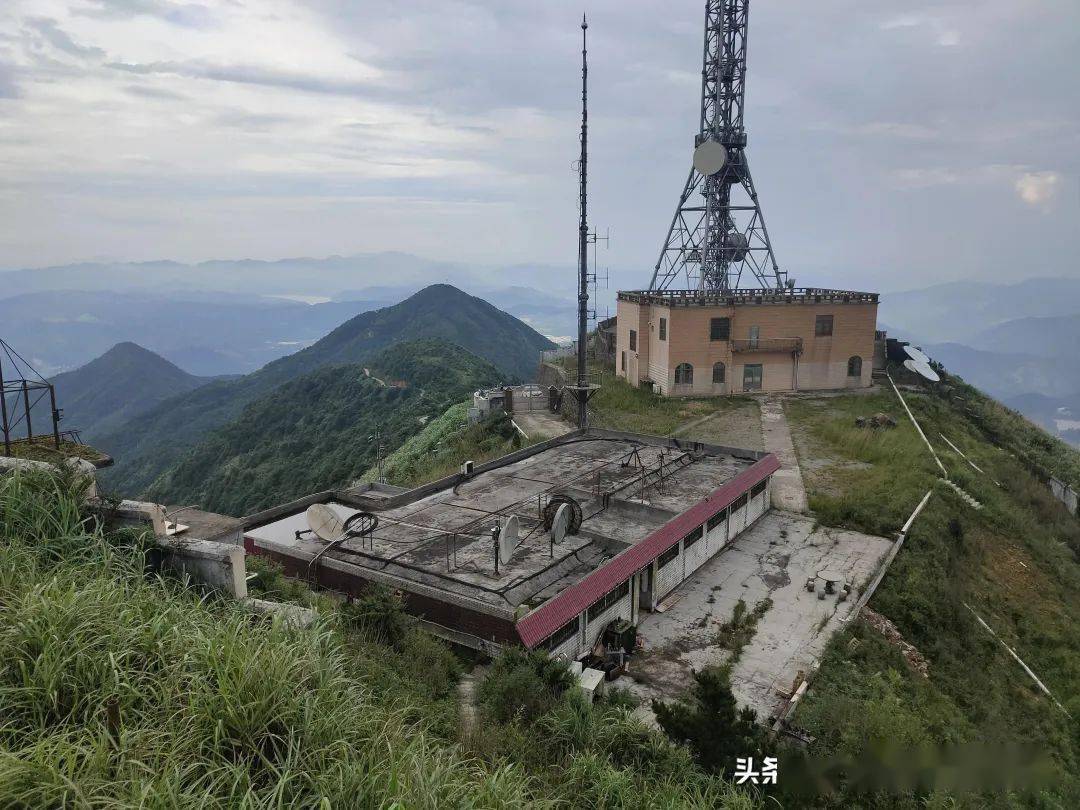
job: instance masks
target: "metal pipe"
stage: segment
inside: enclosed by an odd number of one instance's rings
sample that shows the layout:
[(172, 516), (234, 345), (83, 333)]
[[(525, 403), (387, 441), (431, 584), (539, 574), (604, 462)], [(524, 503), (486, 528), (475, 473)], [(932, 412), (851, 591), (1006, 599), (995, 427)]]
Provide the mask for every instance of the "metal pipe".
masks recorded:
[(4, 443), (4, 452), (6, 456), (11, 456), (10, 436), (6, 401), (6, 390), (3, 375), (3, 364), (0, 360), (0, 424), (2, 424), (2, 428)]
[(49, 386), (50, 400), (52, 416), (54, 443), (55, 449), (60, 450), (60, 438), (58, 426), (59, 419), (56, 404), (55, 388), (51, 383)]
[(29, 390), (27, 382), (24, 378), (22, 381), (22, 387), (24, 402), (27, 425), (27, 438), (28, 444), (31, 444), (33, 436), (31, 418), (31, 405), (29, 399)]

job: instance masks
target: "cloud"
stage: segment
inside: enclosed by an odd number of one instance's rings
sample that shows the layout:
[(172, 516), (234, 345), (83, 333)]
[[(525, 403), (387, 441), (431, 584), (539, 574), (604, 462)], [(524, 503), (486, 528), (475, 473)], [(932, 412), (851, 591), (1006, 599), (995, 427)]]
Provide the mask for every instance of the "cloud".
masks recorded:
[(890, 31), (908, 29), (924, 29), (929, 33), (938, 46), (945, 47), (953, 47), (959, 45), (961, 41), (961, 33), (946, 22), (939, 16), (922, 13), (908, 13), (890, 18), (881, 23), (879, 27), (881, 31)]
[(84, 59), (91, 59), (100, 60), (105, 58), (105, 51), (97, 47), (81, 45), (74, 41), (71, 36), (59, 27), (56, 20), (42, 17), (36, 17), (26, 20), (27, 26), (38, 34), (44, 40), (61, 52)]
[(0, 62), (0, 99), (14, 99), (19, 97), (19, 91), (15, 81), (15, 71), (12, 66)]
[(155, 17), (179, 26), (197, 28), (201, 28), (208, 25), (212, 17), (212, 11), (208, 6), (196, 3), (179, 3), (166, 0), (87, 0), (93, 7), (79, 9), (76, 14), (102, 19), (124, 19), (139, 15)]
[(1027, 172), (1021, 175), (1015, 182), (1015, 190), (1022, 202), (1029, 206), (1046, 208), (1056, 196), (1060, 184), (1061, 178), (1058, 173), (1051, 171), (1043, 171), (1041, 172)]
[(191, 61), (139, 63), (109, 62), (107, 67), (120, 71), (142, 75), (168, 75), (222, 82), (253, 85), (312, 93), (360, 97), (370, 96), (375, 85), (371, 79), (354, 80), (275, 69), (257, 65), (231, 64), (217, 64), (193, 60)]

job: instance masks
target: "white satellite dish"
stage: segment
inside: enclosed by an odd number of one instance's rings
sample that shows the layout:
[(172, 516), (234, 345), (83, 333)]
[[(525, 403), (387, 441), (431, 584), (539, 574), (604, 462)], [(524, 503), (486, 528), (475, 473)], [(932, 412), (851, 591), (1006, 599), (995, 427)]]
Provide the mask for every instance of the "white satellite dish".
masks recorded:
[(326, 542), (332, 542), (341, 538), (344, 528), (343, 521), (327, 504), (312, 504), (305, 512), (310, 529), (321, 539)]
[(520, 524), (517, 516), (511, 516), (502, 527), (499, 537), (499, 561), (504, 565), (509, 563), (519, 543)]
[(907, 359), (903, 364), (905, 368), (914, 373), (918, 374), (924, 378), (932, 382), (940, 382), (940, 377), (928, 364), (919, 362), (912, 359)]
[(696, 147), (693, 157), (693, 167), (704, 176), (711, 176), (722, 170), (727, 161), (727, 153), (725, 147), (715, 140), (708, 139)]
[(918, 348), (910, 345), (904, 346), (904, 350), (908, 357), (917, 363), (929, 366), (930, 358)]
[(570, 508), (568, 504), (564, 503), (559, 506), (556, 512), (552, 525), (551, 532), (551, 539), (554, 544), (560, 544), (565, 538), (569, 527), (570, 519)]

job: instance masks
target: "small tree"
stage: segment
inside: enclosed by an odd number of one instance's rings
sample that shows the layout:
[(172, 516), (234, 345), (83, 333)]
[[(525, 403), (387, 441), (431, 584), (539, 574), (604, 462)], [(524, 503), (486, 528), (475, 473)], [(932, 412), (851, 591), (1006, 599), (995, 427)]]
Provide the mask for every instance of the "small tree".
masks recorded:
[(733, 768), (737, 757), (760, 757), (762, 745), (762, 733), (756, 723), (756, 713), (749, 708), (738, 709), (731, 687), (729, 669), (725, 667), (709, 667), (693, 674), (695, 682), (688, 695), (674, 702), (653, 701), (652, 708), (661, 727), (672, 740), (687, 745), (700, 766), (715, 773)]

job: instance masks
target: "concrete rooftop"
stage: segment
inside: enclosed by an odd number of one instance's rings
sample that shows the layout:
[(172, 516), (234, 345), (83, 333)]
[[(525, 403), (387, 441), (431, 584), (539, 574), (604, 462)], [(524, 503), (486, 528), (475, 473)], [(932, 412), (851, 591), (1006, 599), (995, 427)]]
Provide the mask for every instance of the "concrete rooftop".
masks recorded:
[[(537, 606), (700, 501), (754, 462), (759, 453), (685, 443), (681, 448), (676, 440), (593, 431), (560, 437), (517, 460), (489, 465), (467, 479), (450, 480), (402, 494), (369, 493), (363, 487), (330, 494), (324, 499), (343, 519), (362, 509), (377, 514), (380, 523), (372, 536), (348, 541), (325, 554), (321, 559), (388, 573), (448, 593), (481, 601), (504, 611)], [(250, 519), (245, 535), (277, 551), (308, 560), (326, 547), (309, 534), (297, 539), (296, 532), (308, 529), (305, 512), (311, 498), (265, 520)], [(569, 494), (581, 504), (584, 519), (579, 533), (552, 549), (539, 512), (554, 494)], [(522, 541), (510, 562), (495, 569), (491, 526), (517, 515)], [(641, 486), (642, 471), (658, 470), (662, 456), (666, 472), (661, 486), (655, 473)]]

